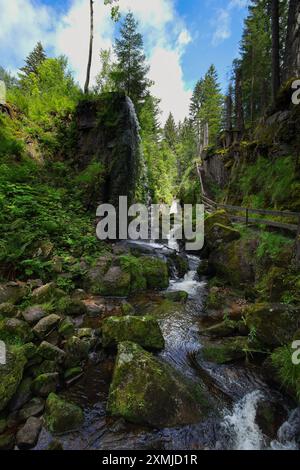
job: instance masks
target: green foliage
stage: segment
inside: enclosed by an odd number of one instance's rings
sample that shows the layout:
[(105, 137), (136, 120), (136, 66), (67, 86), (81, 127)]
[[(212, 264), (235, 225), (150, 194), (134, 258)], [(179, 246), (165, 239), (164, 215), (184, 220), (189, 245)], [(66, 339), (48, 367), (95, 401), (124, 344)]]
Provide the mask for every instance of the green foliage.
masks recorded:
[(269, 257), (272, 261), (276, 261), (285, 246), (290, 245), (294, 242), (293, 241), (279, 234), (275, 233), (265, 232), (261, 232), (259, 236), (259, 245), (256, 254), (259, 260), (265, 257)]
[(283, 384), (286, 388), (291, 390), (300, 401), (300, 365), (295, 365), (292, 360), (292, 356), (295, 351), (288, 345), (282, 347), (277, 349), (272, 353), (271, 358), (272, 363), (276, 369), (280, 379)]
[(38, 42), (33, 51), (30, 53), (25, 62), (25, 65), (21, 70), (22, 73), (20, 75), (21, 79), (23, 79), (31, 74), (37, 74), (38, 70), (38, 69), (42, 63), (46, 60), (46, 55), (43, 47), (41, 43), (42, 42)]

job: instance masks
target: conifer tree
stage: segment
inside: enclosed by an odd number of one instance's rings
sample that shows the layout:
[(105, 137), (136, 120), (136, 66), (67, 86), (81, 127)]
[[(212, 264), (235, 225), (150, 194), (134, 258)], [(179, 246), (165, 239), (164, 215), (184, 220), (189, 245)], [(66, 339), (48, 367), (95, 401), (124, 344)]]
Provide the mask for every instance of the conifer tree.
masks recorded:
[(177, 141), (177, 129), (175, 121), (173, 116), (171, 112), (168, 118), (164, 127), (164, 136), (165, 140), (171, 149), (175, 149), (175, 148)]
[(28, 76), (32, 73), (36, 74), (39, 66), (44, 62), (47, 57), (42, 44), (41, 42), (38, 42), (34, 49), (28, 56), (25, 62), (25, 66), (20, 69), (21, 71), (21, 75), (20, 73), (21, 78)]
[(118, 90), (123, 91), (131, 98), (138, 112), (139, 112), (144, 101), (149, 92), (149, 89), (152, 83), (147, 77), (149, 71), (149, 67), (146, 63), (146, 59), (143, 48), (143, 39), (141, 34), (137, 31), (138, 25), (131, 11), (127, 15), (120, 31), (121, 37), (115, 41), (115, 52), (117, 57), (116, 70), (112, 73), (112, 77)]

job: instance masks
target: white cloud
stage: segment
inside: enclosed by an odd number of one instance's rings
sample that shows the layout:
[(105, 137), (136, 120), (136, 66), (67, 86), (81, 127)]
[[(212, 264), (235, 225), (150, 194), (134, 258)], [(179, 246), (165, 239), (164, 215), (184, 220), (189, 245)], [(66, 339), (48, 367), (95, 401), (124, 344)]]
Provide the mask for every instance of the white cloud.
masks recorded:
[(228, 11), (224, 9), (219, 9), (217, 13), (215, 20), (214, 18), (215, 30), (212, 39), (212, 43), (213, 47), (218, 45), (231, 36), (230, 22), (231, 20), (230, 15)]
[(5, 61), (7, 68), (14, 71), (16, 68), (16, 64), (22, 65), (25, 58), (39, 40), (43, 41), (43, 44), (48, 45), (51, 43), (51, 29), (54, 23), (54, 13), (47, 7), (40, 5), (33, 4), (32, 0), (0, 0), (1, 23), (0, 34), (0, 56), (2, 61)]
[[(70, 0), (69, 6), (66, 13), (59, 15), (49, 8), (42, 5), (42, 1), (32, 0), (0, 0), (0, 9), (2, 22), (0, 32), (0, 56), (5, 66), (13, 70), (22, 65), (24, 59), (33, 48), (37, 41), (41, 40), (43, 44), (56, 54), (66, 54), (77, 79), (83, 86), (85, 78), (89, 43), (89, 2), (85, 0)], [(176, 0), (120, 0), (120, 9), (124, 16), (130, 9), (139, 22), (140, 29), (144, 37), (146, 53), (151, 67), (151, 74), (150, 78), (156, 82), (152, 92), (161, 100), (162, 120), (165, 120), (170, 110), (174, 115), (176, 120), (183, 119), (188, 113), (189, 99), (192, 91), (186, 90), (181, 62), (182, 57), (192, 38), (182, 19), (177, 15), (174, 5)], [(115, 26), (110, 17), (110, 9), (101, 0), (97, 0), (94, 5), (95, 11), (95, 30), (92, 75), (93, 82), (99, 68), (99, 52), (101, 48), (107, 48), (113, 45)]]

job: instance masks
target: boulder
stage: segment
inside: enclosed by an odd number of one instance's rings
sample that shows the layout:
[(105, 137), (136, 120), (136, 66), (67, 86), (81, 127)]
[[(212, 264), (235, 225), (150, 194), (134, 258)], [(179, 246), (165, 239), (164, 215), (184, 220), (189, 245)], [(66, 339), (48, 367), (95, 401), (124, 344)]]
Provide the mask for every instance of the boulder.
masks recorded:
[(66, 295), (65, 294), (62, 290), (61, 290), (56, 287), (55, 283), (51, 282), (35, 289), (32, 293), (32, 300), (36, 305), (46, 303), (52, 300), (53, 299), (57, 300), (59, 298)]
[(107, 409), (108, 413), (115, 417), (120, 417), (130, 422), (157, 427), (173, 426), (200, 422), (204, 417), (208, 406), (203, 390), (188, 382), (167, 364), (160, 361), (150, 353), (146, 351), (136, 344), (131, 342), (119, 343), (112, 383), (110, 389)]
[(17, 316), (19, 312), (19, 310), (14, 304), (7, 302), (5, 303), (0, 304), (0, 317), (5, 317), (12, 318)]
[(43, 359), (51, 361), (54, 361), (58, 363), (62, 363), (66, 355), (64, 351), (57, 347), (45, 341), (43, 341), (40, 345), (38, 349), (38, 353)]
[(19, 449), (31, 449), (35, 447), (38, 441), (39, 435), (41, 431), (42, 427), (42, 423), (41, 419), (34, 417), (29, 417), (24, 426), (18, 431), (16, 438), (17, 445)]
[(114, 347), (119, 343), (125, 341), (130, 341), (138, 344), (146, 349), (155, 350), (160, 350), (164, 348), (164, 339), (157, 320), (150, 316), (141, 317), (135, 316), (126, 316), (122, 317), (110, 317), (104, 320), (102, 324), (102, 343), (104, 348)]
[(200, 335), (218, 338), (234, 336), (239, 330), (239, 322), (231, 321), (232, 320), (228, 320), (216, 324), (200, 331)]
[(66, 341), (64, 350), (66, 351), (65, 366), (67, 368), (72, 368), (80, 365), (82, 361), (87, 360), (90, 348), (90, 343), (87, 341), (79, 338), (75, 336), (72, 336)]
[(44, 410), (45, 404), (44, 400), (39, 397), (35, 397), (27, 403), (26, 404), (19, 412), (19, 416), (21, 421), (25, 421), (29, 418), (38, 416), (42, 414)]
[(85, 304), (82, 300), (77, 299), (73, 299), (69, 297), (62, 297), (57, 303), (57, 308), (58, 312), (60, 312), (64, 315), (72, 317), (75, 317), (85, 315), (87, 312), (87, 308)]
[(31, 390), (32, 383), (32, 379), (29, 377), (25, 377), (27, 378), (23, 379), (10, 403), (9, 409), (13, 412), (18, 410), (24, 406), (30, 399), (32, 395)]
[(46, 317), (42, 318), (35, 326), (33, 329), (34, 334), (40, 339), (44, 339), (51, 331), (57, 327), (61, 320), (60, 316), (59, 316), (55, 314), (51, 314)]
[(133, 315), (135, 314), (135, 310), (133, 306), (128, 302), (127, 301), (123, 301), (121, 305), (121, 310), (123, 315)]
[(216, 341), (212, 343), (207, 344), (200, 350), (196, 356), (196, 359), (200, 364), (203, 359), (209, 362), (212, 362), (220, 364), (224, 364), (244, 359), (247, 357), (247, 353), (251, 351), (253, 346), (249, 344), (247, 337), (240, 337), (236, 336), (238, 337), (226, 338), (221, 341)]
[(66, 339), (74, 335), (75, 331), (75, 327), (71, 318), (70, 317), (66, 317), (60, 324), (59, 327), (58, 332), (62, 337)]
[(112, 266), (104, 276), (102, 280), (102, 283), (97, 291), (93, 288), (92, 293), (98, 293), (104, 296), (119, 297), (126, 297), (130, 294), (131, 281), (131, 277), (130, 273), (124, 270), (119, 266)]
[(0, 321), (0, 339), (10, 344), (19, 343), (19, 342), (24, 343), (29, 342), (33, 339), (33, 335), (29, 325), (25, 322), (16, 318), (11, 318)]
[(254, 284), (255, 280), (255, 272), (256, 266), (255, 257), (258, 244), (258, 239), (242, 239), (233, 241), (229, 243), (220, 245), (219, 247), (211, 252), (209, 258), (209, 264), (212, 268), (218, 277), (224, 278), (226, 282), (236, 288), (241, 287), (247, 287), (250, 283)]
[(56, 361), (44, 360), (46, 361), (42, 361), (40, 364), (34, 365), (34, 366), (30, 368), (30, 372), (33, 377), (35, 378), (41, 375), (49, 373), (56, 373), (60, 372), (60, 367)]
[(55, 392), (57, 389), (59, 385), (59, 374), (55, 372), (56, 373), (47, 373), (40, 375), (34, 379), (33, 383), (32, 384), (32, 392), (36, 395), (40, 397), (47, 397), (51, 392)]
[(273, 348), (286, 344), (292, 340), (296, 330), (300, 327), (300, 308), (291, 306), (285, 304), (257, 303), (246, 308), (244, 313), (246, 319), (246, 323), (249, 329), (255, 331), (256, 338), (265, 346)]
[(28, 287), (25, 283), (19, 282), (11, 282), (4, 284), (0, 284), (0, 304), (5, 303), (17, 304), (19, 302), (27, 295), (28, 291)]
[(85, 275), (84, 281), (84, 285), (86, 289), (90, 290), (95, 293), (98, 293), (101, 289), (103, 281), (104, 276), (107, 271), (112, 263), (113, 258), (112, 255), (108, 254), (97, 259), (94, 266), (88, 269)]
[(22, 312), (22, 315), (26, 322), (27, 322), (31, 325), (35, 325), (37, 323), (43, 318), (47, 316), (48, 314), (42, 306), (35, 305), (35, 306), (28, 307), (25, 311)]
[(15, 394), (22, 379), (23, 375), (24, 367), (27, 361), (23, 353), (22, 348), (13, 347), (9, 347), (7, 351), (6, 358), (6, 365), (0, 365), (0, 412), (5, 408)]
[(188, 299), (188, 293), (184, 291), (170, 291), (163, 293), (163, 297), (173, 302), (186, 303)]
[(9, 450), (13, 450), (15, 446), (15, 436), (13, 433), (9, 432), (2, 435), (0, 435), (0, 451), (6, 450), (5, 451)]
[(146, 279), (147, 283), (147, 289), (166, 289), (169, 285), (169, 276), (167, 263), (162, 260), (158, 258), (150, 257), (141, 257), (141, 262), (142, 266), (143, 274)]
[(81, 427), (84, 421), (84, 416), (83, 412), (80, 407), (74, 404), (61, 399), (57, 394), (51, 393), (48, 398), (46, 404), (46, 408), (45, 419), (46, 425), (50, 432), (57, 434), (61, 434), (75, 430)]

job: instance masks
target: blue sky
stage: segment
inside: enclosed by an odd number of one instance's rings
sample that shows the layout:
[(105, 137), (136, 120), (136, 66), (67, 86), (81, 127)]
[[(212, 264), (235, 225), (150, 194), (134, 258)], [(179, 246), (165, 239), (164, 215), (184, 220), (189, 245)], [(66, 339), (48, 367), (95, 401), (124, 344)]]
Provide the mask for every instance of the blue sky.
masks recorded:
[[(232, 61), (238, 54), (244, 19), (247, 13), (247, 0), (120, 0), (122, 14), (131, 9), (139, 21), (144, 38), (146, 52), (151, 68), (150, 76), (156, 82), (152, 92), (161, 99), (162, 121), (171, 110), (177, 120), (182, 119), (188, 112), (189, 101), (195, 82), (204, 75), (211, 63), (215, 64), (219, 74), (221, 85), (225, 91)], [(0, 64), (14, 72), (23, 65), (23, 60), (32, 49), (37, 41), (41, 40), (50, 55), (65, 54), (78, 81), (83, 84), (87, 59), (89, 24), (89, 0), (0, 0), (0, 9), (2, 21), (0, 32)], [(108, 7), (104, 7), (102, 0), (95, 0), (95, 47), (92, 74), (93, 78), (99, 70), (98, 51), (102, 48), (111, 47), (118, 28), (111, 21)]]

